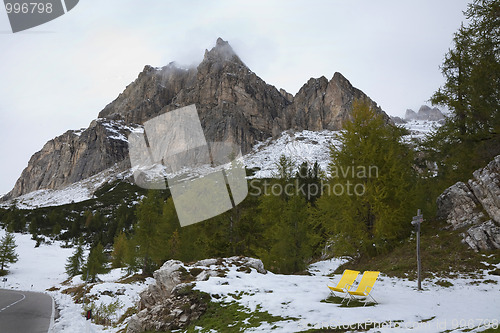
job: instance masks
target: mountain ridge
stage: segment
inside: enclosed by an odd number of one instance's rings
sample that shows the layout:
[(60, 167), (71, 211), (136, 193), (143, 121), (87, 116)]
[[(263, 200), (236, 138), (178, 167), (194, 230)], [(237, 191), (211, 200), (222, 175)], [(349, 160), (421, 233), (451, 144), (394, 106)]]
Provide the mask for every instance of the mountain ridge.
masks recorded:
[(267, 83), (248, 68), (227, 42), (219, 38), (212, 50), (206, 50), (203, 60), (197, 67), (183, 68), (172, 62), (166, 66), (157, 68), (147, 65), (134, 81), (127, 86), (114, 100), (103, 108), (89, 127), (81, 132), (69, 131), (47, 142), (41, 150), (33, 155), (12, 190), (1, 199), (5, 201), (41, 189), (59, 189), (96, 174), (117, 164), (117, 173), (129, 168), (127, 136), (131, 129), (140, 126), (146, 121), (166, 112), (192, 104), (196, 105), (205, 136), (209, 142), (218, 141), (240, 144), (243, 154), (250, 152), (254, 144), (270, 137), (275, 137), (287, 130), (338, 130), (349, 117), (353, 100), (358, 99), (366, 101), (389, 122), (389, 118), (381, 108), (363, 92), (355, 87), (341, 74), (336, 72), (330, 81), (323, 76), (309, 79), (294, 96)]

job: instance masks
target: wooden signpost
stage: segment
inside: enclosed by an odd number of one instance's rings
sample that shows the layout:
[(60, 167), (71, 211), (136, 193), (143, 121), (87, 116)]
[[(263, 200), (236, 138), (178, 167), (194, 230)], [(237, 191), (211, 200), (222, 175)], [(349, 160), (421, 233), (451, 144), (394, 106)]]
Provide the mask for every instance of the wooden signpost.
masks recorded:
[(418, 209), (417, 214), (417, 216), (414, 216), (412, 222), (411, 222), (416, 228), (417, 240), (416, 238), (417, 259), (417, 272), (418, 286), (418, 290), (422, 290), (421, 287), (421, 268), (420, 247), (420, 228), (421, 224), (423, 221), (423, 216), (420, 209)]

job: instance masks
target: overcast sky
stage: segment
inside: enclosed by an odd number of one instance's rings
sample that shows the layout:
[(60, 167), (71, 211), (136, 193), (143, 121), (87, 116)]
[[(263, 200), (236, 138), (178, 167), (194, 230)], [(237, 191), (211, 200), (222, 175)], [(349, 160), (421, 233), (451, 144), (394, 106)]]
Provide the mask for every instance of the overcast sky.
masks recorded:
[(10, 190), (33, 154), (49, 140), (69, 129), (87, 127), (103, 107), (114, 99), (135, 78), (145, 65), (162, 66), (174, 60), (185, 65), (196, 64), (202, 60), (204, 50), (214, 46), (217, 36), (227, 40), (245, 63), (266, 82), (295, 94), (310, 77), (326, 76), (330, 80), (336, 71), (340, 72), (356, 87), (364, 91), (389, 114), (402, 116), (407, 108), (418, 109), (443, 82), (439, 67), (447, 50), (451, 47), (452, 37), (464, 19), (462, 12), (468, 3), (464, 0), (408, 0), (250, 1), (82, 0), (75, 8), (60, 18), (25, 32), (12, 34), (5, 9), (0, 8), (0, 152), (0, 195)]

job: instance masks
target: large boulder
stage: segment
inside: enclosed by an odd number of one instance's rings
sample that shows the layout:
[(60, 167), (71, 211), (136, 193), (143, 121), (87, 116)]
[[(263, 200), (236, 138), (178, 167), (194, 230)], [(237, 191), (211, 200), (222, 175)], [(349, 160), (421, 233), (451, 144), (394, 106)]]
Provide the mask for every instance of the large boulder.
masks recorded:
[(181, 329), (185, 327), (205, 313), (211, 296), (194, 289), (196, 282), (206, 280), (213, 276), (225, 276), (230, 266), (238, 266), (238, 271), (250, 273), (254, 270), (262, 274), (267, 273), (262, 263), (259, 259), (243, 257), (232, 257), (221, 259), (205, 259), (190, 265), (174, 260), (170, 260), (164, 263), (161, 268), (154, 272), (156, 282), (141, 292), (138, 307), (139, 312), (130, 318), (127, 329), (127, 333), (138, 333), (146, 331), (167, 331)]
[(500, 155), (494, 158), (487, 166), (474, 172), (473, 177), (466, 183), (458, 182), (444, 191), (437, 199), (437, 217), (446, 220), (453, 229), (467, 228), (463, 234), (464, 240), (469, 246), (475, 250), (488, 250), (500, 248)]

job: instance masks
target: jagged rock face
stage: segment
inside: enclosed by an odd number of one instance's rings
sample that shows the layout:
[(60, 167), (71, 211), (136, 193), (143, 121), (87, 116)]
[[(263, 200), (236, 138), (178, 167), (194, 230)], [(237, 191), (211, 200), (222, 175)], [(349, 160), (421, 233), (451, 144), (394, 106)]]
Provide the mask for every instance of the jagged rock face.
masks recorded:
[(438, 218), (446, 219), (453, 229), (469, 227), (463, 235), (465, 242), (472, 248), (476, 250), (488, 250), (500, 248), (500, 154), (484, 168), (477, 170), (473, 173), (473, 178), (469, 180), (467, 184), (459, 182), (445, 190), (437, 199), (438, 210), (437, 215)]
[(353, 87), (345, 77), (336, 72), (330, 82), (324, 77), (309, 80), (295, 96), (266, 83), (248, 68), (234, 52), (228, 43), (219, 38), (214, 49), (205, 52), (204, 60), (195, 68), (181, 68), (172, 63), (160, 69), (146, 66), (135, 81), (129, 85), (119, 96), (99, 113), (100, 120), (77, 137), (69, 132), (48, 142), (42, 150), (34, 155), (13, 189), (3, 200), (8, 199), (40, 189), (59, 189), (98, 173), (117, 163), (121, 164), (120, 172), (129, 165), (127, 141), (108, 139), (101, 123), (114, 121), (123, 125), (122, 133), (127, 133), (127, 126), (135, 126), (166, 112), (192, 104), (196, 105), (207, 142), (221, 141), (240, 145), (243, 154), (250, 152), (255, 143), (280, 134), (287, 129), (306, 130), (340, 129), (344, 121), (349, 120), (352, 103), (355, 99), (368, 101), (376, 111), (381, 112), (389, 122), (389, 117), (363, 92)]
[(208, 142), (220, 141), (240, 144), (243, 153), (249, 152), (255, 142), (263, 140), (271, 135), (273, 119), (277, 117), (280, 110), (290, 103), (275, 87), (267, 84), (248, 68), (234, 52), (227, 42), (218, 39), (215, 48), (206, 52), (203, 60), (197, 68), (187, 69), (179, 69), (173, 63), (161, 69), (157, 69), (147, 66), (135, 82), (127, 87), (123, 93), (100, 113), (99, 117), (123, 119), (127, 122), (141, 123), (158, 115), (187, 105), (196, 104), (203, 130)]
[(405, 118), (403, 119), (407, 120), (411, 120), (416, 119), (417, 115), (417, 113), (411, 109), (407, 109), (405, 113)]
[(389, 121), (388, 116), (366, 95), (358, 89), (353, 87), (347, 79), (341, 73), (336, 72), (330, 82), (323, 76), (318, 79), (311, 78), (299, 91), (293, 99), (293, 103), (286, 108), (285, 112), (281, 113), (279, 118), (274, 120), (278, 125), (273, 131), (275, 135), (287, 129), (308, 130), (318, 131), (323, 129), (334, 130), (341, 129), (343, 123), (351, 118), (350, 114), (352, 109), (352, 105), (355, 100), (367, 102), (376, 112), (383, 113), (387, 121)]
[(422, 105), (419, 110), (418, 113), (410, 109), (407, 109), (405, 115), (405, 120), (409, 121), (412, 120), (417, 120), (438, 121), (443, 120), (445, 117), (441, 111), (437, 108), (436, 107), (432, 108), (428, 106), (424, 105)]
[(23, 171), (14, 188), (6, 197), (11, 198), (43, 188), (60, 188), (89, 177), (112, 166), (116, 163), (121, 163), (121, 169), (129, 167), (127, 158), (128, 146), (126, 139), (127, 133), (124, 128), (115, 123), (101, 120), (94, 120), (87, 129), (82, 132), (76, 131), (69, 131), (47, 142), (42, 149), (31, 157), (27, 168)]
[(265, 275), (266, 271), (260, 260), (246, 257), (232, 257), (223, 259), (207, 259), (199, 261), (191, 265), (186, 265), (176, 260), (170, 260), (164, 263), (161, 268), (154, 272), (156, 282), (141, 292), (138, 304), (138, 313), (130, 318), (127, 329), (127, 333), (137, 333), (147, 331), (167, 331), (184, 328), (205, 313), (207, 304), (210, 300), (210, 295), (202, 293), (193, 289), (197, 281), (207, 280), (210, 276), (223, 276), (227, 271), (227, 267), (235, 265), (240, 271), (250, 273), (253, 269)]

